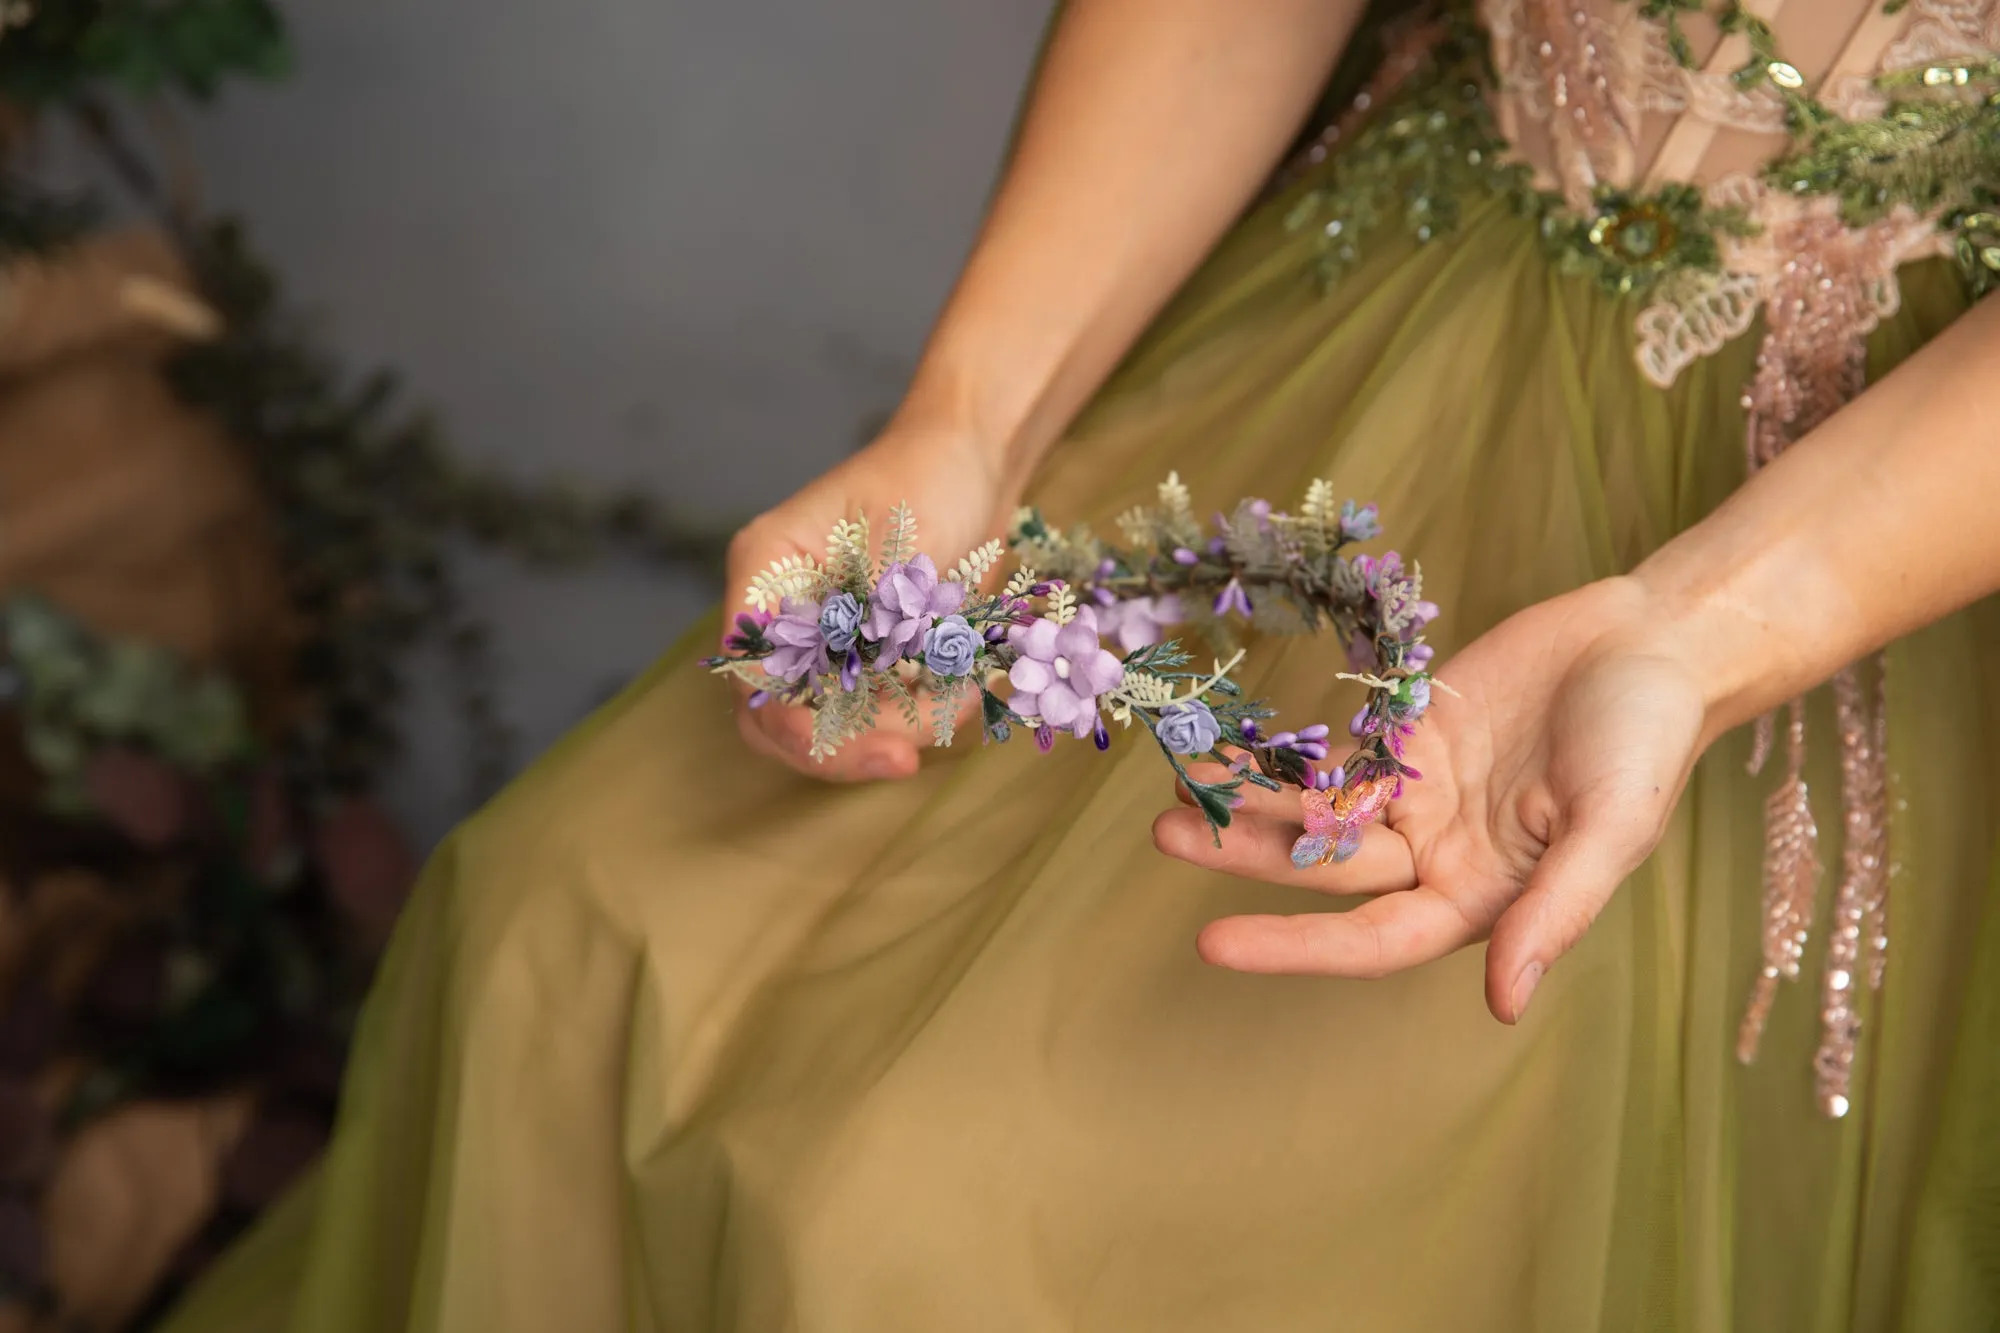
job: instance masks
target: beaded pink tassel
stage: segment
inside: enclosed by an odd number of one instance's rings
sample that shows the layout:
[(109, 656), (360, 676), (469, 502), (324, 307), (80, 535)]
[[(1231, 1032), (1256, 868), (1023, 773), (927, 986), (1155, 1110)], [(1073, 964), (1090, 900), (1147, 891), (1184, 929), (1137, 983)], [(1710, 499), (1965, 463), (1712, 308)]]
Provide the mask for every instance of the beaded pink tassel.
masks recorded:
[[(1866, 235), (1848, 232), (1832, 217), (1805, 217), (1791, 223), (1780, 243), (1792, 257), (1768, 281), (1767, 330), (1746, 396), (1748, 464), (1753, 473), (1861, 391), (1865, 383), (1865, 336), (1880, 314), (1879, 284), (1870, 283)], [(1852, 1069), (1862, 1024), (1854, 998), (1860, 983), (1879, 990), (1885, 967), (1888, 866), (1888, 789), (1883, 659), (1845, 668), (1833, 682), (1841, 748), (1842, 856), (1821, 990), (1822, 1036), (1813, 1060), (1816, 1098), (1824, 1114), (1838, 1118), (1850, 1110)], [(1805, 712), (1802, 699), (1787, 707), (1787, 772), (1766, 806), (1763, 887), (1763, 964), (1739, 1031), (1737, 1054), (1746, 1063), (1755, 1058), (1779, 981), (1797, 978), (1809, 936), (1820, 869), (1818, 838), (1804, 778)], [(1774, 746), (1773, 718), (1758, 723), (1750, 769), (1758, 772)]]

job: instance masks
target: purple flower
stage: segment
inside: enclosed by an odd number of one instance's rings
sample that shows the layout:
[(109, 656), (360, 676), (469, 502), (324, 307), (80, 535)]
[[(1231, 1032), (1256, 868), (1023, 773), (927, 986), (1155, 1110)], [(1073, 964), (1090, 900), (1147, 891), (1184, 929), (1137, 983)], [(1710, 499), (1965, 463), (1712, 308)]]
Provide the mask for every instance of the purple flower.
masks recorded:
[(1233, 577), (1217, 597), (1213, 606), (1214, 613), (1219, 616), (1233, 610), (1246, 617), (1252, 613), (1252, 607), (1248, 597), (1239, 580)]
[(1169, 594), (1158, 598), (1146, 597), (1123, 600), (1105, 609), (1098, 618), (1099, 632), (1116, 641), (1123, 652), (1130, 653), (1162, 641), (1164, 628), (1178, 623), (1184, 618), (1178, 595)]
[(1343, 503), (1340, 518), (1340, 528), (1343, 539), (1350, 541), (1366, 541), (1379, 535), (1381, 531), (1377, 506), (1373, 503), (1359, 507), (1351, 498)]
[(909, 562), (893, 564), (884, 570), (871, 600), (869, 617), (861, 631), (863, 638), (881, 645), (874, 665), (882, 670), (919, 649), (933, 618), (958, 611), (967, 590), (961, 581), (940, 581), (931, 558), (921, 554)]
[(1431, 682), (1426, 676), (1413, 676), (1405, 679), (1390, 700), (1390, 711), (1399, 723), (1412, 724), (1422, 717), (1431, 700)]
[(1096, 719), (1092, 733), (1092, 740), (1097, 750), (1101, 752), (1108, 751), (1111, 741), (1110, 735), (1101, 714)]
[(1193, 566), (1199, 563), (1200, 557), (1191, 549), (1185, 547), (1175, 548), (1171, 558), (1178, 564), (1185, 566)]
[(762, 611), (739, 613), (735, 619), (735, 630), (724, 640), (725, 649), (738, 652), (747, 651), (773, 619), (770, 613)]
[(1117, 656), (1101, 647), (1094, 608), (1082, 607), (1069, 624), (1060, 626), (1046, 618), (1010, 631), (1010, 640), (1021, 655), (1008, 673), (1015, 690), (1010, 706), (1022, 716), (1039, 716), (1048, 727), (1068, 729), (1079, 738), (1090, 735), (1096, 718), (1096, 697), (1116, 687), (1123, 678), (1123, 667)]
[(823, 674), (830, 670), (827, 641), (818, 624), (822, 607), (816, 602), (796, 602), (787, 600), (780, 611), (765, 630), (766, 636), (776, 648), (763, 660), (767, 675), (791, 682)]
[(978, 631), (974, 630), (962, 615), (952, 614), (941, 619), (925, 638), (924, 663), (937, 676), (950, 678), (965, 675), (972, 667), (983, 641)]
[(837, 592), (827, 600), (821, 610), (818, 624), (831, 652), (838, 654), (848, 652), (854, 645), (864, 613), (862, 603), (848, 592)]
[(761, 708), (769, 702), (772, 696), (768, 690), (759, 689), (752, 692), (746, 701), (749, 708), (753, 710)]
[(1220, 739), (1221, 726), (1207, 705), (1198, 699), (1167, 704), (1161, 711), (1156, 734), (1162, 745), (1173, 754), (1192, 755), (1205, 753), (1213, 749)]
[(1405, 654), (1404, 663), (1410, 666), (1420, 668), (1431, 661), (1434, 656), (1434, 650), (1429, 644), (1418, 644), (1411, 647)]
[(863, 664), (858, 648), (850, 647), (840, 667), (840, 687), (845, 692), (852, 692), (856, 687), (860, 678)]

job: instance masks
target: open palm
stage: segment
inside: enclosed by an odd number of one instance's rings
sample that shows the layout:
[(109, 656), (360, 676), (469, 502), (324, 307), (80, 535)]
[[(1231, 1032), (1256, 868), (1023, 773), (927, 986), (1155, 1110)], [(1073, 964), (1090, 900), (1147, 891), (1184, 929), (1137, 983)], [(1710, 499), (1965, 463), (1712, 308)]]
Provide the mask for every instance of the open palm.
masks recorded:
[(1224, 918), (1203, 931), (1199, 947), (1207, 961), (1243, 971), (1374, 977), (1413, 967), (1489, 937), (1486, 996), (1495, 1017), (1515, 1022), (1545, 969), (1579, 939), (1620, 883), (1651, 852), (1707, 738), (1700, 673), (1657, 634), (1642, 593), (1624, 580), (1608, 580), (1524, 610), (1472, 643), (1437, 674), (1456, 694), (1439, 692), (1408, 753), (1424, 780), (1409, 784), (1350, 861), (1302, 872), (1290, 865), (1289, 848), (1301, 829), (1296, 793), (1246, 788), (1246, 802), (1216, 847), (1198, 811), (1170, 809), (1154, 825), (1157, 846), (1180, 859), (1233, 874), (1370, 899), (1345, 913)]

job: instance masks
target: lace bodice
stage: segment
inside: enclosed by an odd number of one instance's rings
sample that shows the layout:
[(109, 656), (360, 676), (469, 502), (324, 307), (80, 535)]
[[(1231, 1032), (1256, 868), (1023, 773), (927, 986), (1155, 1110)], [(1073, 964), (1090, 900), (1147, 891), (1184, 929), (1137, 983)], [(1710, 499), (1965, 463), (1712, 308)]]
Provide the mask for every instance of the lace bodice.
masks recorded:
[(1880, 118), (1889, 104), (1879, 76), (1953, 62), (1980, 62), (2000, 56), (2000, 0), (1916, 0), (1899, 7), (1872, 0), (1751, 0), (1742, 10), (1769, 31), (1766, 37), (1747, 23), (1726, 34), (1714, 11), (1645, 5), (1631, 0), (1481, 0), (1501, 83), (1493, 98), (1499, 128), (1543, 187), (1560, 191), (1572, 207), (1585, 208), (1602, 186), (1641, 190), (1674, 181), (1708, 186), (1752, 173), (1783, 154), (1792, 140), (1787, 92), (1803, 92), (1849, 122)]
[[(1821, 344), (1850, 343), (1896, 306), (1895, 269), (1924, 255), (1953, 253), (1958, 239), (1937, 224), (1942, 207), (1892, 206), (1860, 226), (1845, 217), (1841, 190), (1800, 195), (1771, 181), (1771, 164), (1787, 158), (1815, 116), (1853, 126), (1895, 126), (1889, 85), (1908, 77), (1950, 93), (1955, 79), (1974, 98), (1974, 73), (2000, 59), (2000, 0), (1914, 0), (1900, 7), (1873, 0), (1754, 0), (1725, 28), (1712, 9), (1612, 0), (1481, 0), (1500, 84), (1490, 92), (1495, 120), (1515, 159), (1531, 168), (1536, 186), (1586, 213), (1611, 189), (1642, 198), (1677, 184), (1700, 186), (1708, 206), (1740, 223), (1718, 231), (1715, 269), (1680, 273), (1664, 283), (1637, 323), (1639, 364), (1653, 382), (1669, 386), (1687, 364), (1744, 332), (1757, 311), (1810, 260), (1815, 277), (1839, 288), (1841, 301), (1820, 300), (1798, 336)], [(1821, 417), (1847, 395), (1822, 375), (1792, 419)], [(1898, 152), (1892, 133), (1883, 135), (1880, 157)]]

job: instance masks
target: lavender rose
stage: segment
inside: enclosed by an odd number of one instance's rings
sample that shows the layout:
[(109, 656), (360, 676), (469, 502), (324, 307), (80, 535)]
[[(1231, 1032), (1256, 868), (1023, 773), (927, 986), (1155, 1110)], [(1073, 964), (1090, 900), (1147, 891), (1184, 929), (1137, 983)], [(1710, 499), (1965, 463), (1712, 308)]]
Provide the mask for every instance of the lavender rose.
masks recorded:
[(860, 629), (864, 613), (862, 603), (848, 592), (838, 592), (828, 599), (821, 610), (818, 625), (831, 652), (835, 654), (845, 654), (853, 646)]
[(969, 672), (984, 641), (980, 633), (961, 615), (953, 614), (943, 618), (927, 634), (924, 649), (924, 663), (933, 673), (941, 677), (958, 677)]
[(1164, 747), (1174, 754), (1191, 755), (1206, 753), (1214, 748), (1221, 735), (1220, 724), (1206, 704), (1197, 699), (1167, 705), (1162, 709), (1156, 734)]

